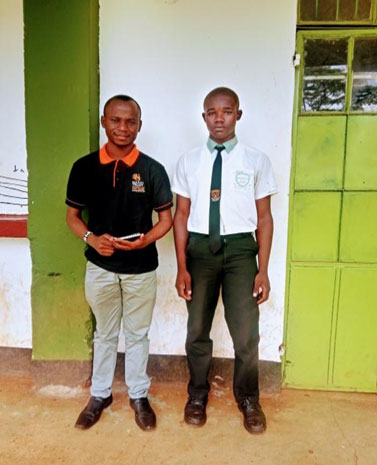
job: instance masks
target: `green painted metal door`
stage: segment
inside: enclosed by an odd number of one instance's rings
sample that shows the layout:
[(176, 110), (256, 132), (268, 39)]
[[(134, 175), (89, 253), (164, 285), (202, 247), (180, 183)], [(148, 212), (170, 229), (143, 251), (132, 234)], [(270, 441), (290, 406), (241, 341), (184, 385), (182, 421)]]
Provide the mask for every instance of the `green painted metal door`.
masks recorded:
[(297, 34), (297, 52), (301, 58), (296, 77), (296, 107), (294, 119), (294, 154), (292, 166), (289, 234), (287, 296), (285, 327), (284, 385), (289, 387), (376, 392), (377, 380), (377, 29), (371, 30), (304, 31)]

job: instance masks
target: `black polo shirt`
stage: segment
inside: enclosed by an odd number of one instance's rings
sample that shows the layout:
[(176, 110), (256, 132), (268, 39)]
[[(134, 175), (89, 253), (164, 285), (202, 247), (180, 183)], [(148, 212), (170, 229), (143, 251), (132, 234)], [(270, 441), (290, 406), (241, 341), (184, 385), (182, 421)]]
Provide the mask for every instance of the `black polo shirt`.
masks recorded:
[[(98, 236), (107, 233), (115, 237), (123, 236), (135, 233), (146, 233), (153, 227), (152, 218), (152, 210), (159, 212), (172, 207), (172, 196), (169, 179), (163, 165), (147, 155), (137, 151), (136, 146), (131, 167), (122, 160), (110, 160), (104, 147), (100, 150), (107, 159), (104, 164), (100, 151), (94, 152), (76, 161), (72, 167), (68, 182), (66, 204), (70, 206), (81, 210), (87, 208), (88, 212), (88, 229)], [(130, 274), (137, 274), (151, 271), (157, 268), (158, 262), (156, 245), (153, 243), (145, 248), (131, 251), (124, 251), (116, 250), (112, 256), (106, 257), (98, 254), (96, 250), (88, 245), (85, 252), (87, 259), (98, 266), (112, 272)]]

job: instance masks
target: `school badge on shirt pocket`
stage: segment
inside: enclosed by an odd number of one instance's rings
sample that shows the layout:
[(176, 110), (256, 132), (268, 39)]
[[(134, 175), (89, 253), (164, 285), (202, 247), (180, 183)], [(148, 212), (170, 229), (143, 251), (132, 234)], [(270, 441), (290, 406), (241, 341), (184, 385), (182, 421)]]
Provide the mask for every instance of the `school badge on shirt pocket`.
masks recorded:
[(238, 170), (234, 172), (234, 183), (233, 181), (234, 190), (243, 192), (247, 192), (251, 190), (252, 185), (253, 173), (249, 171), (242, 170)]
[(134, 173), (132, 176), (132, 192), (143, 193), (145, 193), (145, 188), (144, 181), (141, 180), (141, 177), (139, 173)]

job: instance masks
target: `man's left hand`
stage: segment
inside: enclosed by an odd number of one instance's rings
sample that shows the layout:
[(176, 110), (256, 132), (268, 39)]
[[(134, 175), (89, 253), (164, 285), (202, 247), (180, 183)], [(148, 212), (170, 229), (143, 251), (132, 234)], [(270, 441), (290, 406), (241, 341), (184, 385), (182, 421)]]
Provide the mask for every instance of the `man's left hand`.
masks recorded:
[(133, 241), (126, 240), (117, 238), (113, 238), (113, 244), (116, 249), (126, 251), (134, 250), (139, 249), (146, 247), (147, 243), (146, 239), (144, 234), (141, 234), (139, 238)]
[(253, 296), (253, 297), (257, 298), (257, 303), (258, 305), (268, 300), (269, 295), (270, 291), (270, 284), (269, 279), (267, 273), (260, 273), (260, 272), (256, 274), (256, 275), (254, 283)]

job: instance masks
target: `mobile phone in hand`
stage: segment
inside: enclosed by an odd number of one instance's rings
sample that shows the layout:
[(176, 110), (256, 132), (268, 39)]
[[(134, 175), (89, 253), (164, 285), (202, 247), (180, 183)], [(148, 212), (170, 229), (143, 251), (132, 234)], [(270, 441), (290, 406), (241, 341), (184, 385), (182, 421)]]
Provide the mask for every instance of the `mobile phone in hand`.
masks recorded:
[(132, 241), (138, 239), (141, 235), (141, 233), (134, 233), (129, 235), (118, 237), (115, 239), (126, 240), (130, 240)]

